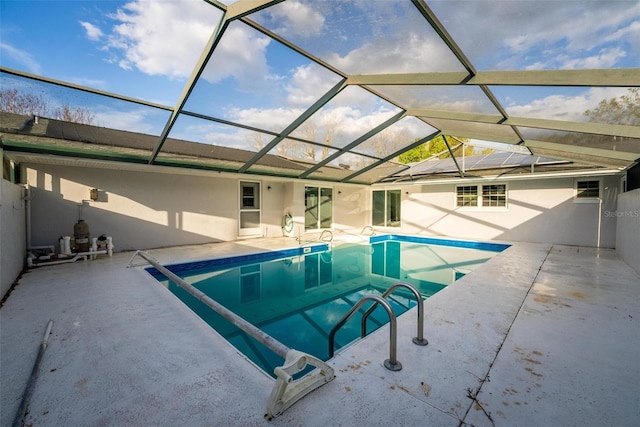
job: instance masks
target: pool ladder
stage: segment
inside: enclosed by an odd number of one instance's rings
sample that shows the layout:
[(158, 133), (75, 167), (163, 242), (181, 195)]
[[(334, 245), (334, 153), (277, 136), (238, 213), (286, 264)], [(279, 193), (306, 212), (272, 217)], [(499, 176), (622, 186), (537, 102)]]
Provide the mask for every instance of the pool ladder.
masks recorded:
[(387, 289), (381, 296), (377, 295), (365, 295), (349, 310), (330, 332), (329, 337), (329, 358), (333, 357), (334, 353), (334, 339), (337, 332), (355, 313), (362, 305), (368, 301), (374, 301), (374, 304), (369, 307), (362, 316), (361, 325), (361, 338), (366, 337), (366, 322), (368, 317), (375, 309), (380, 304), (385, 310), (389, 316), (390, 342), (390, 357), (384, 361), (384, 366), (391, 371), (398, 371), (402, 369), (402, 365), (397, 359), (397, 319), (389, 303), (385, 298), (398, 288), (407, 288), (416, 298), (418, 307), (417, 336), (412, 339), (413, 343), (420, 346), (426, 346), (429, 342), (423, 337), (424, 321), (424, 310), (422, 297), (415, 287), (405, 282), (398, 282)]

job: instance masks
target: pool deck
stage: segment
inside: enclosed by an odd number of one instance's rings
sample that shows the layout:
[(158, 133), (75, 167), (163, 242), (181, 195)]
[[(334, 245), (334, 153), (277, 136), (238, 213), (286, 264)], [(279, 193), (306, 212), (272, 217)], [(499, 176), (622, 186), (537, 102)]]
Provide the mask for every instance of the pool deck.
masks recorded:
[[(416, 308), (398, 318), (398, 358), (404, 369), (394, 373), (383, 368), (383, 361), (389, 357), (388, 325), (342, 351), (329, 361), (337, 378), (308, 395), (270, 422), (262, 418), (274, 380), (257, 369), (140, 267), (126, 268), (132, 253), (119, 253), (91, 261), (34, 268), (24, 275), (0, 311), (1, 401), (0, 426), (11, 425), (50, 318), (54, 323), (24, 425), (43, 426), (215, 426), (386, 426), (390, 425), (475, 426), (637, 426), (640, 419), (640, 275), (618, 258), (614, 250), (518, 242), (479, 268), (425, 301), (425, 335), (430, 344), (423, 348), (410, 342), (416, 331)], [(162, 264), (297, 246), (296, 240), (283, 238), (249, 240), (208, 245), (149, 250)]]

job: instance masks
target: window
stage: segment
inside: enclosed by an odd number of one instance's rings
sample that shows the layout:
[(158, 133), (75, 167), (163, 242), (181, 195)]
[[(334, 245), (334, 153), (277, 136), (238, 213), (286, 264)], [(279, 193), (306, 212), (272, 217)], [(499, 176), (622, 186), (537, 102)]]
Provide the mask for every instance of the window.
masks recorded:
[(507, 206), (507, 191), (506, 184), (490, 184), (486, 185), (456, 186), (456, 207), (481, 207), (485, 208), (489, 207), (504, 208)]
[(326, 284), (331, 284), (333, 279), (332, 260), (331, 256), (325, 253), (321, 254), (314, 254), (306, 255), (304, 259), (305, 279), (305, 290), (311, 289)]
[(241, 209), (255, 209), (259, 208), (259, 183), (241, 182), (242, 196)]
[(396, 279), (400, 279), (402, 275), (401, 268), (401, 247), (399, 242), (388, 241), (384, 242), (374, 243), (372, 246), (371, 259), (371, 273), (374, 274)]
[(585, 180), (583, 181), (576, 181), (575, 188), (575, 199), (586, 201), (595, 201), (599, 200), (600, 194), (600, 180)]
[(482, 185), (482, 206), (487, 207), (487, 206), (498, 207), (506, 207), (506, 185), (502, 184), (498, 185)]
[(465, 206), (478, 206), (478, 186), (461, 186), (456, 188), (456, 197), (457, 201), (456, 205), (460, 207)]
[(400, 227), (401, 223), (401, 190), (377, 190), (372, 192), (372, 226)]
[(259, 300), (261, 293), (261, 266), (258, 264), (247, 266), (240, 268), (240, 301), (242, 304)]

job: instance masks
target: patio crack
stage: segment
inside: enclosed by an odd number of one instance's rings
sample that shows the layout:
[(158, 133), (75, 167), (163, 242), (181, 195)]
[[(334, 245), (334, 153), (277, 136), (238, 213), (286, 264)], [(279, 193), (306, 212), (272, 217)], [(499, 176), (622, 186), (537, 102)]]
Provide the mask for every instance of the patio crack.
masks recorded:
[(522, 310), (526, 299), (530, 293), (539, 276), (542, 269), (549, 255), (555, 246), (551, 244), (544, 257), (517, 310), (507, 329), (499, 346), (493, 358), (489, 364), (486, 374), (482, 379), (478, 377), (479, 385), (475, 388), (466, 388), (467, 395), (465, 396), (472, 401), (460, 421), (459, 427), (468, 425), (465, 420), (467, 417), (470, 411), (474, 406), (478, 409), (482, 411), (490, 422), (492, 426), (496, 426), (490, 412), (484, 407), (482, 403), (477, 397), (485, 383), (490, 381), (490, 372), (501, 351), (508, 336), (515, 322)]

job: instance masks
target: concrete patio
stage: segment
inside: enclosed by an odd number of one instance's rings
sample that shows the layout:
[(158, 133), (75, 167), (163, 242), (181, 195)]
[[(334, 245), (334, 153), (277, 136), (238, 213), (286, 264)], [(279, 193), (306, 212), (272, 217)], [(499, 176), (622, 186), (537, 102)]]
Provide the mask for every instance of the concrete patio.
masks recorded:
[[(382, 363), (388, 356), (388, 329), (384, 327), (341, 352), (328, 362), (335, 369), (336, 379), (308, 395), (272, 422), (262, 418), (274, 380), (255, 367), (140, 267), (126, 268), (132, 253), (121, 253), (91, 261), (35, 268), (24, 274), (1, 310), (1, 426), (12, 424), (49, 318), (55, 322), (24, 424), (36, 426), (142, 426), (146, 425), (305, 426), (403, 425), (462, 426), (637, 426), (640, 419), (640, 276), (611, 250), (546, 244), (515, 243), (482, 266), (425, 301), (425, 335), (430, 344), (424, 348), (411, 344), (416, 322), (416, 308), (398, 318), (398, 359), (404, 367), (400, 372), (387, 371)], [(149, 253), (166, 263), (297, 246), (295, 239), (251, 239), (230, 243), (153, 250)]]

